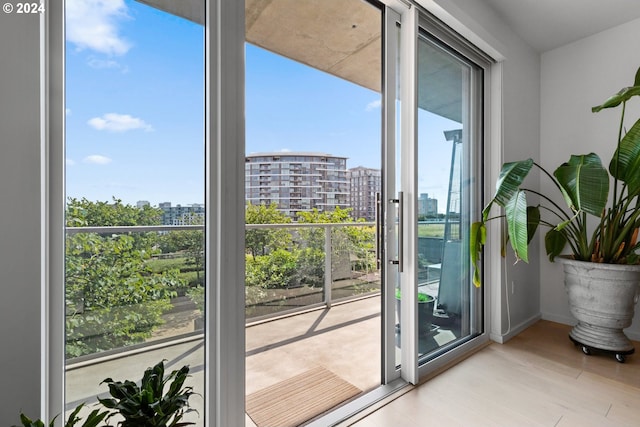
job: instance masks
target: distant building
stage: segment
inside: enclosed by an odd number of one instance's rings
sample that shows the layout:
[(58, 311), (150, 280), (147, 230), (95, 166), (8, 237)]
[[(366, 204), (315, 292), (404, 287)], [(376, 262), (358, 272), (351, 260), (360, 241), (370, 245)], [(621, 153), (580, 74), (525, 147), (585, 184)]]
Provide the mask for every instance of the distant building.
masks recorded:
[(437, 216), (438, 210), (438, 203), (437, 199), (429, 198), (428, 193), (421, 193), (418, 200), (418, 215), (431, 216)]
[(348, 176), (350, 187), (350, 207), (353, 208), (352, 215), (355, 219), (363, 218), (369, 221), (374, 221), (376, 212), (376, 193), (381, 192), (381, 171), (377, 169), (363, 167), (359, 166), (348, 170)]
[(142, 201), (137, 201), (136, 204), (137, 208), (141, 209), (145, 207), (146, 206), (150, 206), (150, 202), (149, 201), (141, 200)]
[(205, 213), (205, 208), (204, 204), (191, 204), (186, 206), (182, 206), (179, 204), (173, 207), (171, 202), (159, 203), (159, 208), (163, 211), (162, 218), (162, 225), (179, 225), (202, 224)]
[(310, 211), (316, 208), (320, 211), (331, 211), (338, 207), (347, 208), (349, 204), (349, 184), (347, 180), (346, 158), (322, 153), (290, 152), (274, 152), (253, 154), (246, 156), (245, 170), (245, 193), (246, 201), (255, 205), (276, 203), (279, 210), (295, 220), (297, 213), (303, 211)]

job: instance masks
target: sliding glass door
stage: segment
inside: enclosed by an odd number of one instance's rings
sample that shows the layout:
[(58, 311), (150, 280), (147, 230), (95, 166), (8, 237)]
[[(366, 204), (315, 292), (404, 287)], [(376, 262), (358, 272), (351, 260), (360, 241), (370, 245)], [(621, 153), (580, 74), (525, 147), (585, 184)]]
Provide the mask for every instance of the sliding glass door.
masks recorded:
[(417, 191), (414, 195), (416, 208), (415, 228), (417, 235), (416, 285), (418, 290), (418, 352), (421, 363), (482, 332), (480, 291), (472, 285), (468, 245), (472, 213), (481, 209), (473, 203), (478, 199), (473, 177), (479, 176), (474, 159), (480, 151), (482, 144), (473, 128), (482, 116), (480, 104), (482, 72), (476, 65), (422, 30), (418, 37), (418, 88), (417, 147)]
[(472, 285), (468, 245), (470, 224), (481, 210), (481, 160), (484, 137), (485, 104), (484, 99), (489, 64), (485, 59), (435, 20), (415, 13), (408, 13), (403, 23), (401, 57), (401, 137), (398, 142), (399, 154), (395, 164), (399, 178), (397, 195), (389, 200), (398, 207), (398, 258), (389, 262), (398, 266), (399, 281), (396, 291), (398, 325), (396, 329), (396, 341), (401, 349), (399, 358), (402, 377), (415, 383), (421, 375), (486, 339), (484, 328), (483, 290)]

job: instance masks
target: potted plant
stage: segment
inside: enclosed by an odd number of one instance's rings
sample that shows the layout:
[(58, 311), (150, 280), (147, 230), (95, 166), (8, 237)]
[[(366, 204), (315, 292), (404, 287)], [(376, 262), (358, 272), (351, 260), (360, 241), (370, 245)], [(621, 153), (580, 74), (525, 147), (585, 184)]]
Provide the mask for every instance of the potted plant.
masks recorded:
[[(417, 296), (418, 302), (418, 332), (419, 336), (423, 336), (428, 335), (431, 330), (435, 301), (434, 297), (426, 293), (418, 292)], [(399, 320), (401, 316), (401, 292), (399, 288), (396, 288), (395, 298), (396, 296), (396, 310)]]
[[(173, 371), (165, 378), (164, 360), (152, 367), (146, 369), (139, 387), (135, 382), (127, 380), (123, 382), (108, 378), (103, 381), (109, 388), (110, 398), (98, 398), (99, 402), (105, 407), (114, 411), (107, 416), (107, 421), (117, 414), (125, 420), (117, 422), (119, 427), (177, 427), (191, 425), (195, 423), (181, 421), (185, 411), (189, 406), (188, 400), (193, 393), (192, 387), (184, 387), (184, 383), (188, 376), (189, 366), (184, 366), (178, 370)], [(165, 393), (166, 384), (169, 384), (168, 389)]]
[[(640, 282), (640, 258), (637, 253), (640, 219), (640, 119), (625, 133), (625, 107), (629, 99), (640, 94), (640, 69), (638, 69), (633, 86), (623, 89), (600, 105), (592, 108), (593, 112), (621, 106), (621, 117), (616, 146), (607, 171), (596, 154), (571, 155), (568, 161), (558, 166), (553, 175), (531, 159), (506, 163), (502, 167), (496, 186), (496, 194), (482, 211), (482, 220), (472, 225), (470, 247), (476, 287), (481, 284), (481, 276), (478, 263), (486, 237), (485, 222), (497, 218), (506, 218), (509, 240), (518, 260), (528, 261), (528, 245), (539, 226), (546, 227), (545, 242), (546, 253), (551, 261), (559, 259), (563, 264), (571, 314), (578, 320), (569, 337), (588, 354), (593, 349), (615, 352), (617, 360), (623, 363), (625, 355), (633, 352), (633, 346), (622, 331), (631, 324)], [(566, 204), (564, 208), (549, 195), (524, 187), (523, 182), (534, 166), (543, 172), (543, 179), (549, 179)], [(489, 216), (493, 204), (504, 208), (504, 214), (494, 217)], [(530, 207), (527, 203), (527, 193), (538, 195), (539, 203)], [(571, 254), (561, 256), (567, 246)]]
[[(79, 413), (86, 404), (80, 403), (69, 416), (63, 427), (74, 427), (82, 421), (80, 427), (110, 427), (108, 420), (115, 416), (119, 419), (117, 425), (121, 427), (179, 427), (191, 425), (195, 423), (182, 421), (184, 414), (188, 411), (189, 405), (188, 401), (193, 392), (191, 387), (185, 387), (184, 382), (188, 378), (189, 366), (185, 365), (181, 369), (173, 371), (165, 378), (164, 360), (154, 366), (146, 369), (139, 387), (135, 382), (128, 380), (116, 382), (109, 377), (102, 382), (108, 385), (110, 398), (97, 398), (100, 405), (108, 410), (95, 409), (89, 413), (83, 421)], [(22, 427), (46, 427), (43, 421), (31, 419), (21, 412), (20, 417)], [(48, 427), (54, 427), (56, 417), (50, 421)], [(108, 424), (99, 424), (103, 421)]]
[[(110, 412), (95, 409), (85, 418), (80, 427), (96, 427)], [(86, 404), (80, 403), (69, 416), (63, 427), (74, 427), (83, 420), (78, 414)], [(43, 421), (39, 419), (35, 420), (32, 420), (23, 413), (19, 414), (22, 427), (46, 427)], [(57, 416), (50, 421), (50, 422), (48, 427), (54, 427)], [(17, 425), (12, 427), (18, 427)]]

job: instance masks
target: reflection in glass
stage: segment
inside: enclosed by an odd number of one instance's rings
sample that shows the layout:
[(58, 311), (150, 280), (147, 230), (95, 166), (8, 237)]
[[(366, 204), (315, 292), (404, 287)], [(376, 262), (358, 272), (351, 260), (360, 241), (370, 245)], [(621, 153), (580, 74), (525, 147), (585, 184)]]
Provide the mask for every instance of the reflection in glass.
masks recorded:
[(418, 191), (417, 199), (418, 228), (418, 249), (417, 253), (419, 312), (426, 312), (418, 327), (418, 350), (422, 362), (464, 341), (478, 332), (471, 315), (475, 297), (469, 275), (468, 233), (471, 204), (470, 176), (474, 173), (471, 169), (472, 141), (470, 135), (472, 107), (472, 77), (477, 70), (472, 63), (462, 60), (459, 56), (430, 39), (425, 35), (420, 35), (418, 42)]

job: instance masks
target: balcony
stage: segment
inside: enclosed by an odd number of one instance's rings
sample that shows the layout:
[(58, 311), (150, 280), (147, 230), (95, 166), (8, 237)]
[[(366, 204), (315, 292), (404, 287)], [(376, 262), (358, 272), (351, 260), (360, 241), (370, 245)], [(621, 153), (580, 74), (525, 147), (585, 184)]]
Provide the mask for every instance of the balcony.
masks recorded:
[[(381, 348), (380, 283), (379, 271), (375, 269), (375, 235), (372, 223), (329, 224), (247, 224), (247, 244), (272, 232), (271, 237), (285, 241), (289, 252), (307, 253), (304, 266), (298, 258), (297, 268), (270, 269), (280, 282), (256, 286), (254, 282), (261, 279), (248, 254), (246, 288), (246, 392), (249, 396), (320, 367), (332, 373), (362, 393), (380, 385)], [(171, 295), (170, 304), (161, 315), (161, 325), (154, 327), (144, 339), (126, 346), (98, 351), (67, 359), (66, 394), (67, 409), (71, 410), (81, 402), (94, 402), (97, 395), (106, 391), (106, 387), (98, 384), (106, 378), (139, 380), (145, 368), (165, 358), (168, 371), (188, 364), (191, 368), (191, 384), (196, 392), (204, 396), (205, 351), (202, 314), (202, 293), (193, 292), (198, 286), (190, 286)], [(202, 225), (179, 226), (67, 228), (68, 246), (75, 242), (70, 238), (86, 239), (90, 236), (113, 240), (122, 235), (160, 239), (178, 233), (196, 235), (202, 241)], [(172, 268), (184, 261), (174, 253), (157, 254), (146, 261), (157, 274), (166, 274), (156, 270), (161, 264)], [(431, 293), (438, 293), (438, 282), (431, 277), (438, 271), (436, 264), (431, 268), (425, 268), (422, 290)], [(82, 305), (78, 301), (67, 307), (68, 321), (81, 314)], [(204, 414), (203, 396), (193, 396), (191, 402), (200, 415)], [(187, 268), (196, 285), (203, 276)], [(204, 426), (202, 418), (193, 412), (188, 418)], [(252, 426), (251, 417), (247, 416), (247, 425)]]

